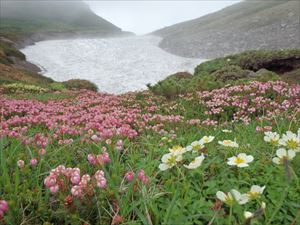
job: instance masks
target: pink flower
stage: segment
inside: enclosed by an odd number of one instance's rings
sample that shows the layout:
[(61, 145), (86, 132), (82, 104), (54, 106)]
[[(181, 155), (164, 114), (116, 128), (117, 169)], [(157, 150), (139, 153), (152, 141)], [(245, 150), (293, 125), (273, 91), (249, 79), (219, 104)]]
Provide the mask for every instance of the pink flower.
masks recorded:
[(24, 168), (24, 166), (25, 164), (23, 160), (19, 160), (18, 159), (17, 164), (20, 169)]
[(81, 197), (83, 193), (82, 192), (82, 188), (80, 186), (76, 185), (74, 186), (73, 186), (71, 190), (71, 194), (75, 197)]
[(105, 188), (107, 186), (107, 182), (104, 176), (104, 172), (102, 170), (98, 170), (95, 174), (94, 176), (96, 180), (97, 184), (98, 187), (101, 188)]
[(52, 175), (51, 175), (47, 177), (46, 177), (44, 181), (45, 186), (49, 188), (55, 185), (56, 185), (57, 179), (56, 181), (56, 176)]
[(148, 176), (144, 176), (141, 181), (145, 184), (148, 184), (149, 182), (149, 177)]
[(124, 177), (125, 177), (126, 181), (130, 182), (134, 179), (135, 173), (133, 171), (130, 171), (126, 172), (126, 173)]
[(1, 219), (5, 216), (3, 215), (9, 210), (8, 203), (4, 200), (0, 200), (0, 221), (1, 223)]
[(59, 187), (56, 183), (56, 185), (49, 187), (50, 192), (53, 194), (57, 193), (59, 191)]
[(149, 181), (149, 177), (145, 175), (145, 174), (144, 170), (140, 170), (138, 174), (138, 179), (144, 183), (145, 184), (147, 184)]
[(80, 180), (81, 180), (80, 175), (76, 174), (72, 176), (71, 179), (72, 184), (79, 184)]
[(106, 152), (102, 154), (102, 158), (104, 163), (109, 163), (111, 161), (110, 158), (109, 154)]
[(44, 156), (46, 154), (46, 150), (43, 148), (39, 150), (39, 154), (40, 156)]
[(141, 180), (145, 177), (145, 173), (144, 170), (140, 170), (138, 174), (138, 179)]
[(4, 214), (5, 213), (9, 210), (8, 203), (4, 200), (0, 200), (0, 212), (1, 210)]
[(107, 184), (107, 182), (105, 178), (103, 177), (97, 180), (97, 186), (100, 188), (106, 188)]
[(35, 167), (37, 165), (38, 161), (36, 158), (32, 158), (30, 161), (30, 165), (33, 167)]
[(96, 158), (95, 155), (91, 154), (88, 154), (87, 158), (90, 164), (94, 165), (98, 162), (96, 162)]

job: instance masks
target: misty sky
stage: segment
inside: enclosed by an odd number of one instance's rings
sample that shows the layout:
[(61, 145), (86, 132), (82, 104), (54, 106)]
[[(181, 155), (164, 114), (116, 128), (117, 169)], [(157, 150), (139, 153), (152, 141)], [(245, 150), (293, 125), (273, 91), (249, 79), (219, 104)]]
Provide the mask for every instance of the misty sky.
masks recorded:
[(206, 0), (190, 1), (185, 0), (179, 1), (158, 1), (154, 0), (150, 1), (142, 1), (136, 0), (134, 1), (86, 1), (94, 12), (103, 18), (111, 22), (124, 30), (134, 32), (137, 34), (145, 34), (158, 29), (180, 22), (196, 18), (212, 12), (217, 11), (225, 7), (233, 4), (239, 2), (239, 0), (233, 1), (226, 0), (220, 1), (214, 0), (204, 1)]

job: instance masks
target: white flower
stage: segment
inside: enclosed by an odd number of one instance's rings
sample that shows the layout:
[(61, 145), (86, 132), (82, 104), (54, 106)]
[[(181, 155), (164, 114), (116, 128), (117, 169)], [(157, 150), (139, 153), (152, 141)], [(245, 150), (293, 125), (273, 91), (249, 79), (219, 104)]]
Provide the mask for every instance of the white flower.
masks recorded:
[(285, 164), (283, 163), (287, 160), (288, 161), (292, 160), (295, 156), (296, 155), (295, 151), (291, 150), (286, 151), (285, 149), (281, 148), (276, 151), (276, 156), (278, 157), (275, 157), (272, 159), (273, 163), (278, 164)]
[(218, 141), (219, 144), (224, 146), (227, 147), (238, 148), (239, 147), (238, 143), (234, 142), (236, 141), (226, 140), (222, 140), (224, 141)]
[(232, 130), (224, 129), (223, 128), (222, 132), (227, 133), (232, 133)]
[(216, 195), (218, 199), (225, 203), (229, 205), (234, 205), (232, 204), (237, 203), (241, 205), (246, 203), (248, 202), (248, 198), (247, 194), (241, 194), (241, 193), (234, 189), (231, 190), (231, 191), (226, 194), (224, 192), (220, 191), (217, 192)]
[(244, 213), (244, 217), (247, 219), (251, 218), (255, 215), (254, 214), (248, 211), (245, 211)]
[(163, 162), (159, 165), (159, 169), (163, 171), (164, 171), (173, 167), (174, 166), (183, 159), (181, 154), (177, 155), (172, 153), (170, 153), (163, 155), (163, 156), (161, 160)]
[(186, 149), (178, 145), (176, 146), (175, 146), (171, 148), (169, 148), (169, 152), (174, 154), (177, 155), (181, 155), (185, 153), (186, 151)]
[(261, 213), (265, 210), (266, 206), (265, 202), (262, 202), (261, 205), (260, 209), (259, 209), (254, 213), (248, 211), (244, 212), (244, 216), (246, 219), (250, 219), (256, 217), (259, 212), (259, 214)]
[(199, 140), (199, 143), (202, 145), (209, 143), (213, 141), (215, 137), (213, 136), (205, 136)]
[(188, 165), (184, 165), (184, 167), (186, 167), (188, 169), (195, 169), (199, 167), (199, 165), (200, 167), (202, 163), (205, 158), (203, 154), (200, 154), (202, 155), (197, 157)]
[(265, 186), (261, 186), (263, 187), (256, 185), (252, 185), (250, 190), (247, 194), (249, 199), (254, 199), (259, 197), (263, 192), (265, 188)]
[(283, 134), (281, 139), (279, 140), (279, 144), (286, 147), (286, 148), (290, 150), (294, 150), (296, 152), (300, 152), (300, 140), (298, 136), (294, 133), (290, 131), (287, 131), (286, 134)]
[(246, 155), (245, 153), (241, 153), (236, 156), (235, 156), (228, 158), (228, 160), (227, 164), (233, 166), (241, 167), (245, 167), (249, 166), (248, 163), (252, 162), (254, 160), (253, 156), (249, 155)]
[(278, 145), (279, 139), (280, 139), (280, 135), (278, 133), (274, 132), (265, 132), (264, 141), (269, 143), (273, 145)]
[(186, 149), (187, 151), (191, 151), (194, 150), (192, 151), (197, 152), (205, 147), (204, 146), (203, 144), (202, 144), (198, 141), (195, 141), (190, 144), (192, 145), (187, 146)]

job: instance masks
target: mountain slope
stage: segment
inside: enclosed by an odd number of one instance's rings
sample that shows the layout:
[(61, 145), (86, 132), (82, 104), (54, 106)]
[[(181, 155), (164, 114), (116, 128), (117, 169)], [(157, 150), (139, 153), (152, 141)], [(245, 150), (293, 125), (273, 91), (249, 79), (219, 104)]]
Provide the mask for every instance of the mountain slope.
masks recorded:
[(53, 36), (58, 36), (62, 34), (67, 35), (86, 35), (90, 34), (105, 35), (118, 35), (123, 34), (121, 29), (93, 13), (85, 3), (80, 1), (14, 1), (12, 0), (8, 1), (1, 1), (0, 13), (1, 17), (1, 35), (8, 37), (12, 39), (17, 39), (21, 37), (27, 37), (29, 36), (34, 39), (47, 39), (46, 36), (52, 37)]
[(299, 33), (300, 1), (245, 1), (231, 6), (219, 11), (197, 19), (170, 26), (154, 32), (154, 34), (163, 37), (160, 47), (174, 54), (190, 57), (199, 57), (212, 58), (240, 52), (250, 49), (269, 49), (296, 48), (300, 48)]

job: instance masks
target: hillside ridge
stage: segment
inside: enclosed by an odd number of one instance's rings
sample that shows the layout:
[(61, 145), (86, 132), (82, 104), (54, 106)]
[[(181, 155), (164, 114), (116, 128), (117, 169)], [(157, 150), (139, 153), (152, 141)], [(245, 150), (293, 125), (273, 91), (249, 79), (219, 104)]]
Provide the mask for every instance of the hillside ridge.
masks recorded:
[(160, 36), (164, 39), (160, 42), (160, 47), (169, 52), (180, 56), (200, 58), (212, 58), (225, 56), (225, 55), (238, 53), (246, 50), (273, 49), (300, 48), (299, 34), (300, 6), (300, 1), (261, 1), (257, 2), (249, 1), (244, 1), (222, 9), (223, 10), (192, 20), (173, 25), (153, 32), (154, 35)]

